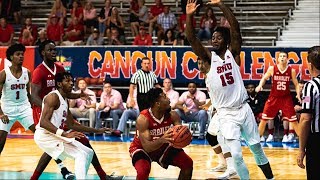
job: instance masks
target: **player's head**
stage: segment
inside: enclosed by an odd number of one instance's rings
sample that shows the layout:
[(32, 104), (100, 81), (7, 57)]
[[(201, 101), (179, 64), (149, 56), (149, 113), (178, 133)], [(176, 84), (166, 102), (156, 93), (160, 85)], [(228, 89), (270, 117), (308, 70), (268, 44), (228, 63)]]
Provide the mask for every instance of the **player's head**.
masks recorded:
[(8, 60), (12, 62), (12, 64), (15, 64), (22, 65), (24, 58), (25, 46), (21, 44), (14, 44), (10, 46), (9, 46), (6, 52), (6, 56)]
[(320, 71), (320, 46), (314, 46), (310, 48), (308, 52), (308, 58), (307, 56), (308, 64), (308, 68), (312, 76), (313, 73), (316, 77), (318, 74), (317, 72)]
[(302, 91), (304, 87), (305, 81), (302, 79), (300, 79), (298, 83), (300, 93), (301, 91), (302, 93)]
[(252, 83), (249, 83), (246, 87), (247, 91), (249, 95), (255, 94), (255, 91), (256, 85)]
[(42, 59), (46, 61), (51, 61), (55, 62), (56, 60), (56, 46), (54, 41), (48, 40), (46, 40), (42, 42), (39, 46), (39, 53)]
[(203, 61), (199, 56), (197, 59), (197, 63), (199, 71), (202, 73), (207, 74), (209, 72), (210, 68), (210, 63), (207, 61)]
[(163, 81), (163, 85), (164, 89), (168, 90), (172, 89), (172, 83), (171, 79), (167, 78), (166, 77)]
[(145, 71), (149, 71), (150, 63), (150, 59), (147, 57), (143, 57), (141, 61), (141, 69)]
[(170, 101), (168, 97), (166, 95), (161, 88), (153, 88), (148, 91), (147, 96), (150, 103), (150, 107), (156, 107), (161, 111), (165, 111), (172, 108), (170, 106)]
[(56, 87), (59, 91), (60, 88), (63, 92), (67, 93), (70, 93), (72, 91), (73, 85), (73, 78), (71, 73), (67, 72), (63, 72), (61, 73), (57, 73), (55, 76), (55, 81)]
[(280, 64), (284, 64), (284, 65), (288, 63), (288, 53), (284, 51), (280, 51), (278, 57), (277, 62)]
[(231, 41), (230, 31), (229, 28), (223, 27), (216, 27), (212, 35), (211, 44), (213, 48), (213, 51), (218, 52), (220, 52), (227, 49)]
[(189, 82), (188, 85), (188, 90), (190, 93), (191, 94), (195, 94), (197, 90), (197, 86), (195, 82)]

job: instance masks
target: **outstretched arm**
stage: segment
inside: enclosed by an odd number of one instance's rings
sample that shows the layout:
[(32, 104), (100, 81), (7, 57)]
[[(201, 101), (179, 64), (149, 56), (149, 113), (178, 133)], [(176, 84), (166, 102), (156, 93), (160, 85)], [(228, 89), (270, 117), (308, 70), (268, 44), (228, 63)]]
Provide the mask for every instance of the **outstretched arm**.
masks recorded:
[(200, 4), (196, 5), (196, 0), (188, 0), (188, 2), (186, 8), (186, 12), (187, 16), (186, 21), (186, 28), (185, 33), (186, 31), (186, 36), (192, 48), (196, 55), (200, 57), (203, 61), (206, 61), (210, 63), (211, 59), (211, 54), (207, 48), (206, 48), (202, 45), (200, 40), (196, 37), (195, 32), (195, 28), (193, 27), (193, 23), (192, 18), (193, 20), (193, 15), (199, 5)]
[(270, 66), (267, 71), (266, 73), (260, 81), (258, 86), (256, 87), (255, 91), (258, 92), (262, 91), (263, 89), (263, 87), (268, 79), (272, 76), (274, 71), (274, 67), (272, 66)]
[(210, 0), (212, 1), (207, 4), (217, 5), (221, 10), (228, 21), (230, 25), (230, 33), (231, 41), (229, 49), (233, 55), (237, 64), (240, 66), (241, 62), (240, 61), (240, 56), (242, 39), (241, 37), (240, 28), (239, 24), (237, 20), (232, 12), (229, 7), (226, 6), (222, 1), (223, 0)]
[(291, 72), (292, 77), (292, 81), (295, 87), (295, 89), (297, 94), (297, 98), (301, 104), (301, 96), (299, 86), (299, 84), (296, 76), (296, 72), (293, 68), (292, 70), (292, 74)]

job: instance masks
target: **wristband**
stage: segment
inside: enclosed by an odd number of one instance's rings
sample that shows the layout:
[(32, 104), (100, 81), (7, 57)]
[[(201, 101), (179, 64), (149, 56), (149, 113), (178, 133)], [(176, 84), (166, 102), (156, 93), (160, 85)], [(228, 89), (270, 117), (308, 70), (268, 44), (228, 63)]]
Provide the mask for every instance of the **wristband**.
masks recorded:
[(61, 129), (57, 129), (56, 133), (55, 134), (59, 136), (63, 136), (62, 135), (64, 131)]

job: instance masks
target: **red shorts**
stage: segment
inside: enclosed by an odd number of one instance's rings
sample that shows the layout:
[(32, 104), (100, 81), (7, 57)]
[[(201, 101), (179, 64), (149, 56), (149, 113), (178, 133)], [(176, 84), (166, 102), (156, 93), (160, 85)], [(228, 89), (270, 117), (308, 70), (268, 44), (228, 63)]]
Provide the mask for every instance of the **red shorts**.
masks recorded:
[(39, 107), (34, 105), (32, 106), (33, 112), (34, 125), (37, 125), (40, 120), (41, 111), (41, 107)]
[(291, 95), (287, 95), (289, 96), (278, 97), (270, 96), (265, 104), (262, 116), (263, 121), (264, 120), (270, 120), (274, 119), (274, 118), (281, 109), (282, 112), (282, 119), (284, 120), (291, 121), (289, 122), (297, 121), (296, 112), (295, 112), (293, 103)]

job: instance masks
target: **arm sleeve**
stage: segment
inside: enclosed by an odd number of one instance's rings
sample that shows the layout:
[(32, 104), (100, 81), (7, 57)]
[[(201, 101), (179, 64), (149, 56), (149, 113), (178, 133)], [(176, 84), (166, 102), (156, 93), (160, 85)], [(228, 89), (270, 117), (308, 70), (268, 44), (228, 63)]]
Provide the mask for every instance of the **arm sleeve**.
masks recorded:
[(135, 84), (136, 86), (138, 79), (138, 74), (136, 71), (136, 74), (135, 72), (131, 78), (130, 82), (131, 84)]

